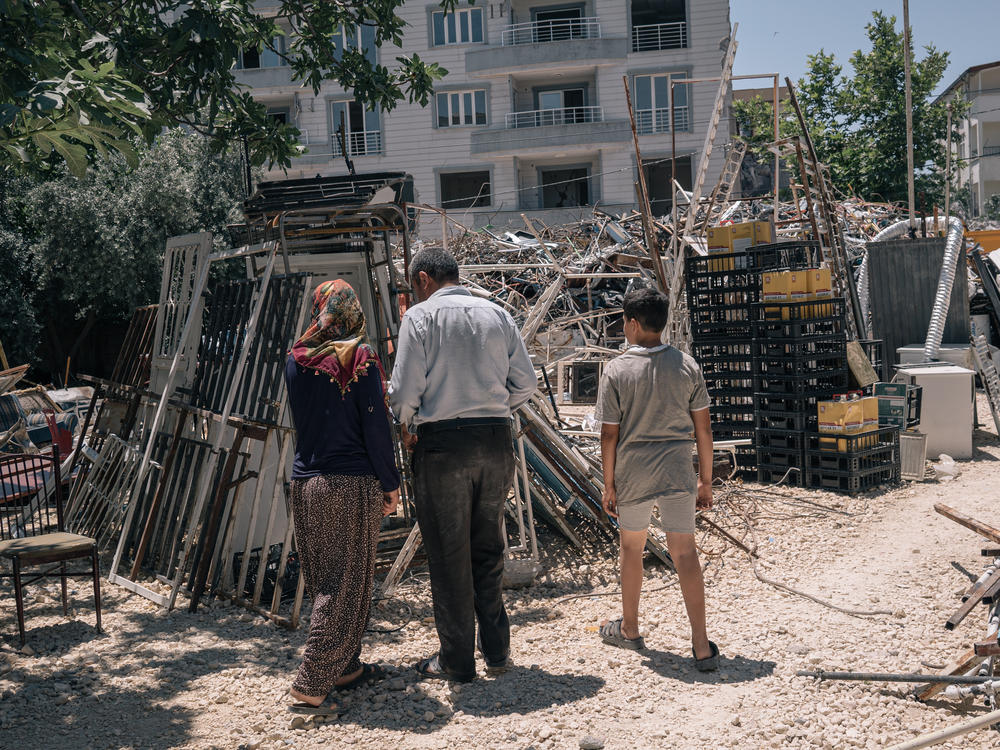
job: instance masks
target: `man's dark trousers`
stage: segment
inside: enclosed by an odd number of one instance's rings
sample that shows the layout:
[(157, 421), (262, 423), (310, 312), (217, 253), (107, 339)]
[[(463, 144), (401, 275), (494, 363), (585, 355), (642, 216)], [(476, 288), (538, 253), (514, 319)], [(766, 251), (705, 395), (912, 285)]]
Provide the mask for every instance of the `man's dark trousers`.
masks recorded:
[(435, 622), (441, 645), (438, 659), (443, 669), (457, 679), (470, 679), (475, 676), (475, 624), (478, 619), (481, 648), (488, 664), (504, 663), (509, 653), (509, 623), (502, 599), (504, 544), (502, 532), (503, 509), (513, 480), (514, 460), (510, 421), (505, 419), (470, 419), (421, 424), (413, 457), (413, 466), (416, 512), (429, 565)]

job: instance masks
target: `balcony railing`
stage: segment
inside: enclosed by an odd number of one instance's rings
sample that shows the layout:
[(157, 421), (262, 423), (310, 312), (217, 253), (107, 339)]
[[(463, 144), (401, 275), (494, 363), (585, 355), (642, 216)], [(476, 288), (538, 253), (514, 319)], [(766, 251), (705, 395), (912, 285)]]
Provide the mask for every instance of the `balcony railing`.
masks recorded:
[[(641, 109), (635, 111), (636, 129), (640, 135), (645, 135), (671, 131), (671, 114), (669, 108), (659, 108), (657, 109)], [(685, 131), (689, 129), (689, 108), (685, 106), (676, 106), (674, 114), (674, 123), (678, 131)]]
[[(345, 134), (349, 157), (378, 155), (382, 154), (382, 131), (358, 131)], [(343, 156), (338, 133), (331, 133), (332, 157), (339, 157)]]
[(562, 125), (599, 122), (603, 122), (603, 108), (595, 106), (587, 106), (585, 107), (577, 107), (526, 111), (507, 113), (505, 119), (505, 127), (509, 129), (516, 128), (537, 127), (553, 125)]
[(601, 29), (598, 17), (587, 17), (574, 19), (560, 19), (513, 24), (502, 32), (501, 40), (502, 46), (511, 46), (559, 41), (585, 39), (596, 39), (601, 38)]
[(684, 48), (688, 46), (686, 22), (674, 22), (670, 23), (656, 24), (634, 26), (632, 30), (632, 52), (642, 52)]

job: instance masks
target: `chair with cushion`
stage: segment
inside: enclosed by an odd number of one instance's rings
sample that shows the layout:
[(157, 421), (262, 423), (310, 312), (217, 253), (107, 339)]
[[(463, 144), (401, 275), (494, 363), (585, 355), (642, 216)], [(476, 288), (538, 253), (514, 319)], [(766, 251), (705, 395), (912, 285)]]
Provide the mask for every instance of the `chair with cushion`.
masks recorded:
[[(20, 639), (23, 645), (25, 641), (23, 586), (48, 577), (61, 577), (63, 612), (68, 615), (67, 577), (89, 576), (93, 578), (97, 631), (101, 633), (100, 577), (97, 544), (92, 538), (66, 532), (63, 525), (62, 489), (58, 448), (54, 448), (52, 455), (0, 454), (0, 559), (10, 560), (11, 572), (0, 572), (0, 578), (12, 578), (13, 582)], [(67, 571), (67, 561), (89, 560), (89, 570)], [(24, 568), (31, 568), (29, 580), (21, 580)]]

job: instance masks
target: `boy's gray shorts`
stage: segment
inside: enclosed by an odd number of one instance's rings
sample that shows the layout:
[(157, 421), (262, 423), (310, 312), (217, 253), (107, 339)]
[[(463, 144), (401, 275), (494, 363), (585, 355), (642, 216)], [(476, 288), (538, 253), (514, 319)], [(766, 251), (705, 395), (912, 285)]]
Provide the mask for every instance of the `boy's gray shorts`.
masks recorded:
[(659, 525), (665, 532), (680, 533), (695, 533), (696, 492), (684, 490), (670, 490), (662, 494), (636, 501), (619, 502), (617, 509), (620, 527), (628, 531), (645, 531), (649, 525), (654, 504), (659, 508)]

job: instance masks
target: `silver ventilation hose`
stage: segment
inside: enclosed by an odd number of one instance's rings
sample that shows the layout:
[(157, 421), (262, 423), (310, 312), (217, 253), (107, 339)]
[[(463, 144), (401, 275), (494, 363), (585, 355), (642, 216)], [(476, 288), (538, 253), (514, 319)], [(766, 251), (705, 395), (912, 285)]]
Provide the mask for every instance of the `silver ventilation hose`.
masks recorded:
[(937, 359), (942, 339), (961, 250), (964, 244), (963, 224), (957, 217), (949, 217), (943, 260), (924, 347), (924, 361), (929, 362)]

